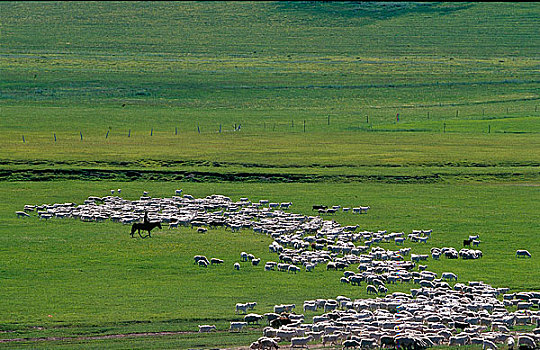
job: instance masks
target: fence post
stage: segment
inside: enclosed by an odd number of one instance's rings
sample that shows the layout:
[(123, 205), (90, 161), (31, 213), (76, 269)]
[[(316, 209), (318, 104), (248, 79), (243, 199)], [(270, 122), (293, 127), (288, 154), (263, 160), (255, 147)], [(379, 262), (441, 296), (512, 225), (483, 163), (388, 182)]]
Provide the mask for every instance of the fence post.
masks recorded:
[(490, 132), (490, 126), (488, 123), (488, 135)]
[(151, 128), (151, 131), (150, 136), (153, 136), (153, 128)]
[(83, 140), (83, 136), (82, 131), (80, 131), (80, 136), (82, 142)]
[(106, 137), (107, 140), (109, 134), (109, 130), (107, 130)]
[(369, 115), (366, 115), (366, 123), (369, 124)]
[(23, 143), (25, 143), (25, 139), (24, 135), (22, 135), (22, 139)]
[(131, 130), (132, 129), (129, 129), (128, 134), (128, 138), (130, 138)]
[(54, 135), (54, 140), (56, 143), (57, 140), (55, 132)]
[(175, 135), (177, 135), (177, 127), (175, 127)]
[(303, 126), (303, 130), (305, 133), (306, 127), (306, 122), (304, 119)]
[(328, 125), (330, 125), (330, 115), (328, 115)]
[(445, 133), (446, 125), (446, 123), (443, 123), (443, 133)]

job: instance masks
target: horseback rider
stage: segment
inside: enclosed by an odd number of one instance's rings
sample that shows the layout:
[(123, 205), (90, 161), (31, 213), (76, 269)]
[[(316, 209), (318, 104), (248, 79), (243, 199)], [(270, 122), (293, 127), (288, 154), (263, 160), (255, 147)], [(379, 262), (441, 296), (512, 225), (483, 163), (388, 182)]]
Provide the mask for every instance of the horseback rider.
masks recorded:
[(148, 224), (149, 222), (148, 216), (148, 212), (146, 210), (145, 212), (143, 222), (144, 224)]

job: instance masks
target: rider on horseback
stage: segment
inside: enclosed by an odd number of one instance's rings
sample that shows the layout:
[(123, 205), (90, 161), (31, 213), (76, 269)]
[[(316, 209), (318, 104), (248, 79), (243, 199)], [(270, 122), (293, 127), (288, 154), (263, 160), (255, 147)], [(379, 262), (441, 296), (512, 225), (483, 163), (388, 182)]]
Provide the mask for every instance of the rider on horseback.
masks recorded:
[[(138, 231), (140, 237), (142, 238), (151, 237), (151, 230), (157, 226), (160, 230), (162, 227), (160, 221), (150, 222), (148, 217), (148, 213), (149, 212), (145, 211), (143, 222), (144, 223), (135, 223), (132, 225), (131, 234), (132, 239), (136, 230), (137, 231)], [(144, 230), (148, 232), (148, 236), (142, 236), (140, 232), (142, 230)]]

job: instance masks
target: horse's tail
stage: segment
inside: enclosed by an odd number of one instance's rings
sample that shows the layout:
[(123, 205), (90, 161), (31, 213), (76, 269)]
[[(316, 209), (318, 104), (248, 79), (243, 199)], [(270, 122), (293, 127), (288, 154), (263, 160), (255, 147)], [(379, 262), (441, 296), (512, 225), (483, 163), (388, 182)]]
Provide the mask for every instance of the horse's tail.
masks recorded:
[(137, 228), (136, 229), (136, 224), (133, 224), (131, 230), (131, 234), (132, 236), (135, 232)]

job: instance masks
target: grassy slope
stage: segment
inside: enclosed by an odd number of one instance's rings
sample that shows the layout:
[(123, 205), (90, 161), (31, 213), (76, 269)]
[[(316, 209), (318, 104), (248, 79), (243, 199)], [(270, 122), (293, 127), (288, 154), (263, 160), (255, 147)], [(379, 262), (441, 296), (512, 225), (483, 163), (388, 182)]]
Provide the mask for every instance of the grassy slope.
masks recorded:
[[(537, 158), (538, 111), (537, 28), (538, 4), (411, 4), (402, 6), (346, 3), (316, 4), (261, 3), (204, 4), (190, 3), (83, 3), (2, 3), (1, 79), (0, 86), (1, 141), (0, 158), (7, 162), (4, 168), (13, 167), (12, 160), (45, 160), (57, 166), (76, 167), (72, 161), (137, 161), (142, 159), (249, 163), (273, 168), (298, 163), (365, 166), (388, 164), (432, 166), (442, 161), (472, 163), (530, 166)], [(229, 135), (234, 125), (242, 124), (242, 136), (215, 135), (220, 127)], [(228, 168), (230, 172), (251, 171), (249, 167), (239, 165)], [(439, 135), (443, 130), (451, 134), (471, 134), (447, 139)], [(284, 162), (280, 154), (285, 150), (291, 159)], [(159, 168), (159, 162), (147, 162), (150, 168)], [(536, 167), (527, 171), (537, 178)], [(80, 143), (79, 131), (83, 132), (85, 142)], [(172, 138), (176, 127), (180, 136)], [(342, 173), (355, 173), (343, 168)]]
[[(0, 182), (8, 201), (0, 202), (0, 215), (7, 219), (0, 229), (1, 253), (0, 325), (10, 333), (0, 333), (1, 338), (125, 333), (129, 332), (195, 330), (198, 323), (217, 323), (220, 329), (226, 329), (235, 301), (257, 300), (263, 313), (275, 303), (298, 302), (311, 297), (363, 296), (365, 292), (340, 285), (333, 273), (287, 276), (246, 268), (231, 282), (221, 276), (233, 276), (226, 266), (203, 272), (191, 264), (191, 256), (201, 252), (235, 261), (240, 250), (251, 250), (268, 261), (267, 238), (245, 233), (232, 238), (229, 232), (215, 231), (204, 240), (188, 231), (157, 233), (152, 241), (128, 240), (124, 228), (114, 224), (83, 224), (71, 221), (17, 220), (12, 213), (28, 203), (79, 201), (88, 196), (120, 187), (133, 198), (144, 189), (157, 196), (170, 195), (177, 186), (199, 196), (214, 193), (294, 202), (295, 210), (309, 214), (312, 203), (355, 205), (368, 203), (373, 209), (367, 217), (337, 216), (339, 222), (363, 224), (368, 229), (410, 230), (420, 226), (434, 228), (433, 246), (456, 246), (469, 232), (483, 235), (485, 259), (472, 262), (429, 262), (430, 270), (457, 272), (462, 280), (480, 279), (499, 286), (538, 290), (538, 259), (516, 260), (511, 252), (525, 247), (538, 256), (538, 187), (517, 185), (516, 181), (538, 182), (538, 46), (538, 3), (394, 5), (343, 3), (54, 3), (0, 3), (0, 169), (7, 179), (12, 170), (29, 171), (28, 179), (36, 179), (33, 169), (123, 169), (275, 174), (383, 176), (419, 176), (448, 174), (445, 184), (402, 184), (340, 183), (344, 178), (332, 178), (330, 183), (266, 184), (126, 182)], [(245, 344), (259, 336), (259, 331), (243, 336), (198, 338), (188, 334), (155, 339), (104, 340), (44, 343), (44, 347), (179, 348)], [(241, 133), (231, 133), (232, 124), (243, 124)], [(462, 184), (472, 180), (483, 180), (483, 185)], [(422, 253), (432, 246), (416, 248)]]

